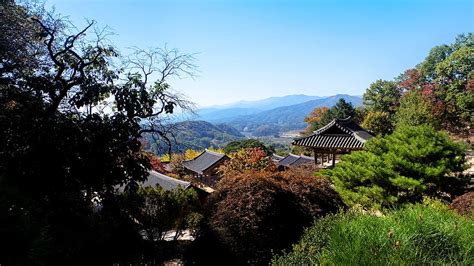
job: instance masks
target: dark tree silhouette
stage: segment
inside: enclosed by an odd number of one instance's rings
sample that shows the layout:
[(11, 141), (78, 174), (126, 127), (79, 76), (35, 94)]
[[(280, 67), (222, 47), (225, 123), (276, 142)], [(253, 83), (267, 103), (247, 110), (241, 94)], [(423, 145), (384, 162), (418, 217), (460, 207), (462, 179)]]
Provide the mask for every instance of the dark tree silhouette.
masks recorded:
[[(103, 263), (116, 261), (135, 252), (140, 239), (133, 227), (133, 222), (116, 206), (115, 191), (118, 185), (128, 184), (128, 188), (136, 187), (136, 182), (146, 179), (150, 164), (149, 157), (142, 153), (140, 139), (144, 132), (161, 133), (160, 129), (152, 127), (163, 115), (173, 113), (175, 108), (187, 109), (192, 105), (171, 91), (167, 79), (173, 76), (193, 75), (195, 68), (192, 55), (180, 53), (176, 50), (158, 49), (148, 53), (136, 49), (130, 57), (123, 58), (109, 42), (107, 29), (99, 29), (93, 20), (82, 29), (73, 28), (63, 17), (45, 11), (41, 6), (17, 5), (7, 0), (0, 5), (0, 26), (2, 33), (0, 37), (0, 204), (0, 244), (5, 247), (0, 256), (0, 264), (90, 264), (93, 257)], [(154, 70), (161, 74), (152, 81), (150, 76)], [(114, 66), (120, 61), (126, 62), (123, 66)], [(123, 238), (117, 238), (116, 233), (123, 234)], [(96, 204), (101, 201), (101, 210)]]

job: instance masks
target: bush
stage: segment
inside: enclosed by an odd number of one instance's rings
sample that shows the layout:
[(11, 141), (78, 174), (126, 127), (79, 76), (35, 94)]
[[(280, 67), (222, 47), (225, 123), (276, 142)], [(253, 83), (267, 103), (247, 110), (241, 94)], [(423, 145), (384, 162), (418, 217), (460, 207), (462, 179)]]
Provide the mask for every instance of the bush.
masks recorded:
[[(328, 213), (337, 212), (343, 205), (342, 201), (337, 193), (330, 187), (330, 183), (326, 179), (313, 177), (311, 173), (303, 170), (294, 170), (293, 172), (283, 173), (247, 172), (237, 176), (223, 178), (218, 185), (217, 190), (210, 196), (208, 208), (210, 212), (207, 216), (207, 227), (204, 232), (205, 237), (199, 239), (195, 244), (203, 250), (196, 250), (194, 254), (212, 259), (205, 263), (216, 263), (220, 258), (225, 263), (233, 262), (237, 264), (264, 264), (268, 263), (273, 252), (277, 252), (288, 247), (300, 237), (304, 227), (309, 225), (314, 219)], [(216, 251), (211, 247), (217, 246), (224, 250)], [(207, 243), (203, 241), (208, 236)]]
[(451, 203), (449, 207), (454, 210), (458, 213), (462, 215), (471, 216), (469, 217), (474, 218), (474, 192), (472, 191), (458, 197)]
[(323, 175), (327, 176), (334, 182), (336, 189), (342, 196), (346, 204), (351, 205), (360, 204), (365, 207), (376, 208), (401, 205), (402, 204), (420, 202), (424, 195), (436, 197), (461, 193), (469, 179), (453, 174), (464, 169), (465, 155), (465, 145), (453, 142), (446, 133), (435, 131), (431, 126), (418, 126), (416, 127), (400, 127), (393, 134), (382, 137), (373, 138), (366, 143), (364, 151), (359, 151), (343, 156), (341, 161), (334, 169), (323, 171)]
[(293, 246), (293, 251), (282, 256), (276, 256), (272, 261), (274, 265), (312, 265), (317, 264), (328, 265), (384, 265), (453, 264), (472, 265), (474, 261), (474, 225), (471, 220), (460, 216), (449, 210), (439, 202), (412, 205), (402, 209), (390, 212), (386, 216), (378, 217), (361, 213), (349, 212), (345, 214), (330, 215), (317, 221), (311, 228), (307, 229), (299, 243)]

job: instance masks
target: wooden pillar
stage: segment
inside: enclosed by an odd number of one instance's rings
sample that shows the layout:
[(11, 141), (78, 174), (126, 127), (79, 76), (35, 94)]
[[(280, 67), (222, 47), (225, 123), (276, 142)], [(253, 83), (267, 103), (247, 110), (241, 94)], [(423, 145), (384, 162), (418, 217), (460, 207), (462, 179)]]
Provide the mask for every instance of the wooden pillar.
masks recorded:
[(332, 167), (336, 166), (335, 165), (335, 160), (336, 154), (333, 150), (332, 157)]
[(317, 167), (317, 154), (316, 149), (313, 149), (314, 155), (315, 164)]

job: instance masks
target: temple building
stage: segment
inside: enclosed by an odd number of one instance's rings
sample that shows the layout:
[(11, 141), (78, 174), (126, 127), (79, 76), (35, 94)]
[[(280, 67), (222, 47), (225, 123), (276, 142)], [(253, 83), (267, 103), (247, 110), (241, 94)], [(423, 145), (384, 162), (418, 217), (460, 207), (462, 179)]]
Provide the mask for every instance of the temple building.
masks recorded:
[(185, 189), (191, 187), (191, 183), (189, 182), (177, 179), (152, 170), (149, 170), (149, 175), (146, 181), (139, 183), (140, 186), (145, 187), (150, 186), (154, 187), (159, 186), (163, 189), (167, 191), (169, 191), (177, 188), (180, 186)]
[(207, 149), (204, 151), (194, 159), (190, 160), (183, 161), (182, 166), (184, 167), (185, 171), (192, 175), (201, 181), (205, 184), (209, 186), (213, 186), (218, 178), (218, 169), (223, 163), (229, 159), (227, 155), (211, 151)]
[(278, 158), (274, 155), (273, 154), (272, 159), (276, 165), (277, 165), (279, 170), (282, 170), (296, 166), (307, 165), (314, 165), (314, 158), (302, 155), (298, 155), (292, 154), (290, 153), (288, 156), (284, 157), (278, 156), (280, 160), (275, 160)]
[(296, 146), (302, 146), (314, 152), (314, 163), (323, 165), (323, 163), (332, 161), (331, 165), (334, 166), (336, 159), (336, 155), (350, 153), (351, 151), (363, 149), (364, 145), (373, 135), (361, 127), (350, 118), (343, 119), (335, 119), (328, 124), (313, 132), (313, 134), (309, 136), (295, 139), (292, 144)]

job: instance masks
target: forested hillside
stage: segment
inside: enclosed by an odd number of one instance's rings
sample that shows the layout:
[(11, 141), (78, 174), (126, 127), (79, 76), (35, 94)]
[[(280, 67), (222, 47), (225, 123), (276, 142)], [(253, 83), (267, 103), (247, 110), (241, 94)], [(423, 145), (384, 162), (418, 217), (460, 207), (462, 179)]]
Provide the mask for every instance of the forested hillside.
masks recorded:
[[(229, 142), (240, 139), (244, 137), (237, 129), (225, 124), (215, 124), (215, 125), (205, 121), (186, 121), (174, 124), (168, 135), (172, 141), (171, 146), (172, 152), (177, 153), (183, 152), (187, 149), (202, 150), (211, 147), (222, 147)], [(164, 142), (160, 141), (156, 142), (150, 134), (146, 136), (145, 148), (150, 150), (157, 154), (163, 154), (168, 152), (168, 145)]]

